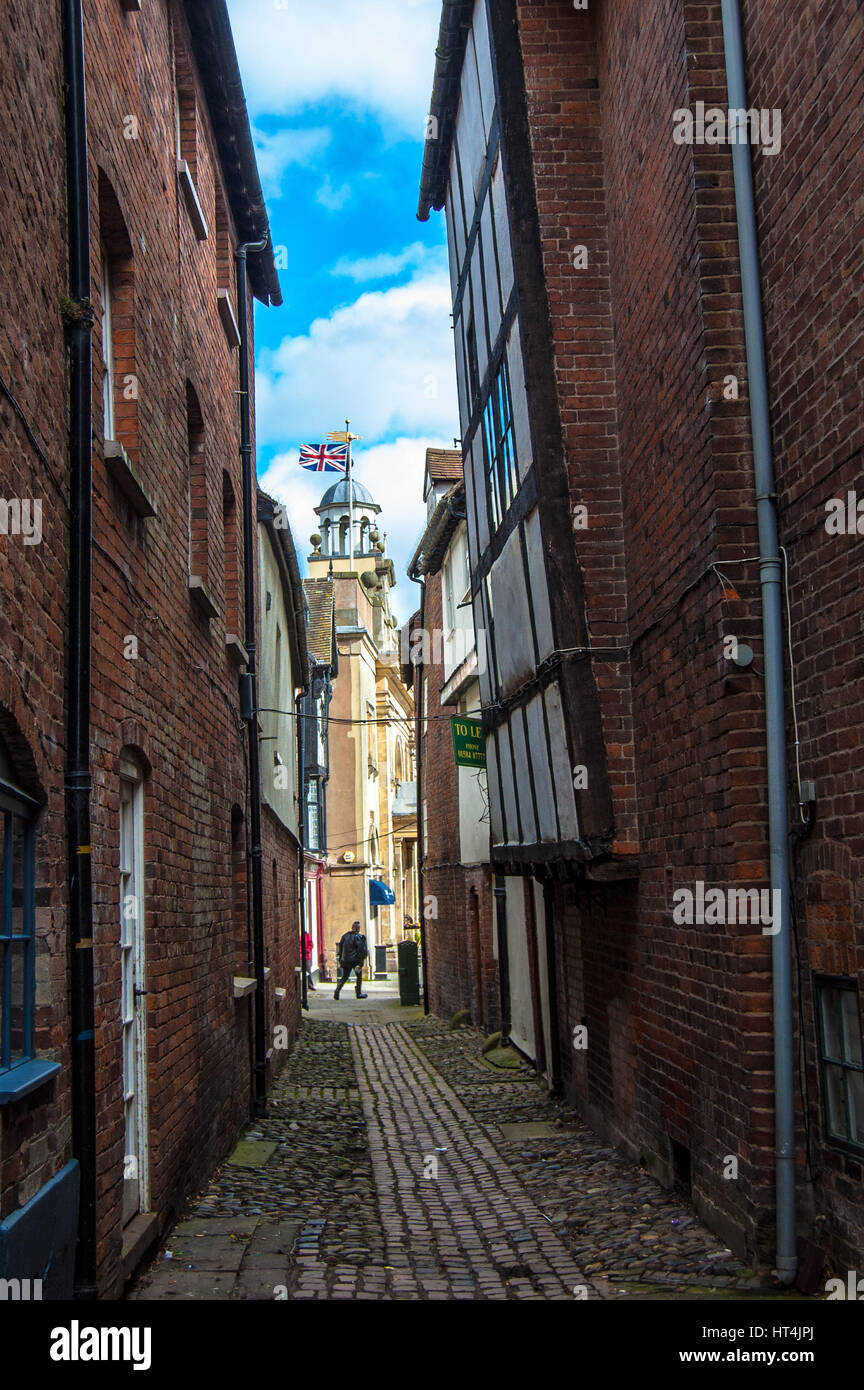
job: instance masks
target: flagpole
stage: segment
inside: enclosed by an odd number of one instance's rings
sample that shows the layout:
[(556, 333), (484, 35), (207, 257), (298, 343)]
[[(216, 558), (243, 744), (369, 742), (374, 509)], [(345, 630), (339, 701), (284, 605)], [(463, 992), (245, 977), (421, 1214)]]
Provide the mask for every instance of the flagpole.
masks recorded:
[(353, 493), (352, 462), (352, 452), (350, 428), (350, 421), (346, 419), (346, 432), (348, 451), (347, 467), (349, 487), (349, 522), (350, 544), (350, 568), (353, 572), (354, 556), (354, 516)]

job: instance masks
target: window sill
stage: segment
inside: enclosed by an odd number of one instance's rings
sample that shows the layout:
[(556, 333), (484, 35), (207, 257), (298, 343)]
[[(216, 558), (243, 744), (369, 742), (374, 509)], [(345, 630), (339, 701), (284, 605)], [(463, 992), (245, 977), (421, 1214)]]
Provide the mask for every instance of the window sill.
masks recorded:
[(49, 1081), (61, 1070), (61, 1063), (42, 1060), (32, 1060), (18, 1065), (10, 1070), (0, 1073), (0, 1106), (19, 1100)]
[(248, 665), (249, 661), (248, 653), (240, 638), (232, 634), (226, 634), (225, 639), (226, 650), (229, 658), (233, 663), (239, 667)]
[(178, 180), (182, 189), (187, 208), (196, 236), (199, 241), (207, 240), (209, 235), (206, 220), (197, 193), (188, 162), (183, 159), (177, 159), (177, 166)]
[(240, 334), (230, 297), (228, 291), (220, 288), (217, 292), (217, 305), (219, 314), (229, 346), (232, 350), (240, 346)]
[(242, 976), (233, 976), (233, 995), (234, 999), (244, 998), (254, 993), (257, 987), (257, 981), (255, 978)]
[(138, 516), (145, 519), (157, 516), (156, 508), (149, 495), (144, 483), (120, 441), (106, 439), (104, 446), (104, 457), (106, 469)]
[(218, 608), (209, 591), (203, 579), (199, 576), (191, 576), (188, 582), (188, 587), (192, 600), (206, 618), (211, 619), (217, 616)]
[(128, 13), (136, 13), (141, 11), (141, 0), (120, 0), (121, 8)]

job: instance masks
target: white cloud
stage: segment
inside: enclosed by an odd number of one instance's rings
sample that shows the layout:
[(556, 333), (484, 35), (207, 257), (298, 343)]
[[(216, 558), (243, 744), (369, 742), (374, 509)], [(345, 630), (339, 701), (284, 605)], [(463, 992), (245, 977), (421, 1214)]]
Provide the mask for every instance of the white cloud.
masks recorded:
[(282, 178), (288, 167), (293, 165), (310, 166), (331, 142), (332, 132), (326, 128), (292, 129), (286, 128), (270, 134), (254, 129), (253, 134), (258, 166), (265, 198), (274, 199), (282, 196)]
[(316, 193), (316, 201), (332, 212), (341, 210), (349, 200), (352, 191), (350, 185), (346, 183), (341, 184), (338, 188), (333, 185), (329, 174), (327, 174), (323, 183)]
[[(452, 447), (452, 438), (422, 436), (412, 438), (404, 437), (368, 448), (355, 445), (356, 479), (365, 485), (383, 509), (376, 524), (387, 539), (387, 555), (394, 560), (397, 584), (391, 600), (399, 621), (405, 621), (418, 607), (418, 591), (405, 572), (426, 524), (426, 509), (422, 499), (422, 490), (426, 448)], [(299, 468), (297, 448), (293, 448), (274, 457), (259, 481), (263, 489), (286, 505), (295, 545), (306, 572), (305, 560), (311, 549), (309, 538), (318, 527), (314, 510), (326, 489), (339, 478), (334, 474), (309, 473)]]
[[(397, 254), (383, 253), (370, 257), (343, 258), (331, 268), (331, 275), (350, 278), (359, 283), (395, 277), (408, 267), (419, 267), (429, 262), (430, 250), (420, 242), (415, 242)], [(445, 253), (441, 250), (442, 261), (446, 261)]]
[(421, 136), (431, 93), (441, 0), (299, 0), (229, 0), (231, 19), (249, 106), (253, 116), (263, 113), (288, 114), (316, 102), (335, 100), (360, 112), (370, 113), (402, 134)]
[(260, 348), (256, 385), (258, 440), (281, 447), (287, 438), (314, 441), (349, 415), (356, 430), (371, 442), (402, 434), (428, 434), (450, 439), (459, 433), (453, 352), (450, 287), (446, 270), (418, 271), (407, 284), (382, 291), (366, 292), (351, 304), (337, 308), (329, 317), (316, 319), (304, 336), (286, 337), (276, 349)]

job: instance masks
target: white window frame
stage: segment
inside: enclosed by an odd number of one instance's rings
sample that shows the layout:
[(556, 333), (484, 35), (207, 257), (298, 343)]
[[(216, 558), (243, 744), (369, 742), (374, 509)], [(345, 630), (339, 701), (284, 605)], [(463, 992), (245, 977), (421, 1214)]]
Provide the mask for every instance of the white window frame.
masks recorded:
[(103, 433), (106, 441), (116, 439), (116, 420), (114, 394), (116, 367), (114, 342), (113, 293), (110, 258), (103, 251), (102, 260), (102, 347), (104, 368), (103, 385)]

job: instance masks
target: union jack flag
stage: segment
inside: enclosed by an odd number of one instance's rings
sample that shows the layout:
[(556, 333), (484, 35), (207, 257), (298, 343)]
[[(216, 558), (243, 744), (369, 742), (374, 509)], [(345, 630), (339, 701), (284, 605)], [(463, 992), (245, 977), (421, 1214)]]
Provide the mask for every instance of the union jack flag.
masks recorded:
[(300, 447), (300, 466), (308, 470), (320, 472), (328, 471), (335, 472), (346, 472), (348, 456), (348, 444), (329, 444), (304, 445)]

